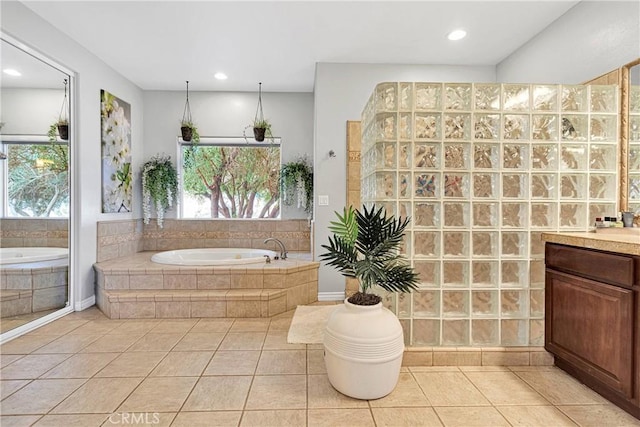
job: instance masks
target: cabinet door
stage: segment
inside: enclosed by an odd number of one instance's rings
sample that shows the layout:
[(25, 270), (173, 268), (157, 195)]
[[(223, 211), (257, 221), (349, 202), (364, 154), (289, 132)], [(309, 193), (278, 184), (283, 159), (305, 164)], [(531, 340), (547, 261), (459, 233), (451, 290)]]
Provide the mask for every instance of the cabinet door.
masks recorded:
[(593, 377), (627, 397), (633, 397), (633, 291), (591, 280), (547, 269), (546, 274), (546, 316), (545, 347), (551, 352)]

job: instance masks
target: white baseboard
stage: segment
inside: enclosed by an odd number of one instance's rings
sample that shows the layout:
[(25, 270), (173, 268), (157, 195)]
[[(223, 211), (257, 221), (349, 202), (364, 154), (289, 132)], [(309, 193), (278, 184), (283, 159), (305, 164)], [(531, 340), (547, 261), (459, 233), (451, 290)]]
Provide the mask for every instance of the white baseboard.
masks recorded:
[(343, 292), (319, 292), (318, 295), (318, 301), (343, 301), (345, 298), (345, 293)]
[(82, 311), (96, 304), (96, 299), (95, 295), (92, 295), (92, 296), (81, 301), (75, 305), (75, 311)]

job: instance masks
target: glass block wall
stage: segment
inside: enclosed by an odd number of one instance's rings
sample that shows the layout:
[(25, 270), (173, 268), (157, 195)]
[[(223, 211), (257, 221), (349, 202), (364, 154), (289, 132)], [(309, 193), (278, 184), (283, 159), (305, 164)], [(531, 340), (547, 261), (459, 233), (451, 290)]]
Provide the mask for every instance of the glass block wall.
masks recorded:
[(640, 86), (631, 84), (629, 92), (629, 161), (628, 165), (629, 177), (629, 210), (635, 212), (640, 211)]
[(384, 294), (385, 304), (397, 314), (404, 325), (406, 344), (416, 346), (538, 346), (544, 343), (544, 247), (539, 235), (544, 231), (585, 231), (597, 216), (614, 216), (617, 212), (618, 103), (616, 86), (578, 86), (506, 84), (410, 83), (379, 83), (367, 104), (362, 115), (362, 201), (366, 204), (385, 205), (387, 212), (412, 217), (403, 250), (420, 276), (420, 290), (410, 294)]

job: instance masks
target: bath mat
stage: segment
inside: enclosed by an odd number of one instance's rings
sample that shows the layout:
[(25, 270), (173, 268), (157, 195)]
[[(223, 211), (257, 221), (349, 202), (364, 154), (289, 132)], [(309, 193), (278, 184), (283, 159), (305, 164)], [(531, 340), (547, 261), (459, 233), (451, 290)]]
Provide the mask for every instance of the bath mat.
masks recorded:
[(287, 341), (289, 343), (318, 344), (323, 344), (324, 329), (330, 314), (338, 305), (309, 305), (307, 306), (297, 306), (296, 310), (289, 329)]

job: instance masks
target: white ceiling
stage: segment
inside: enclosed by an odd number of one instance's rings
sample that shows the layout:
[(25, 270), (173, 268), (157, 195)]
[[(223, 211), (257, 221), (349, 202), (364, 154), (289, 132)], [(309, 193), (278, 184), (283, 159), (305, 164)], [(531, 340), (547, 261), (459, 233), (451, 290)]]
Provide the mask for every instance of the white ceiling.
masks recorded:
[(18, 88), (47, 88), (64, 90), (64, 80), (69, 77), (61, 71), (21, 50), (3, 40), (0, 42), (0, 63), (2, 70), (7, 69), (13, 69), (20, 72), (22, 75), (18, 77), (8, 75), (4, 73), (0, 74), (0, 87), (5, 88), (11, 87)]
[[(192, 90), (256, 91), (260, 80), (265, 91), (312, 92), (316, 62), (472, 65), (496, 65), (575, 5), (578, 1), (374, 1), (256, 1), (25, 1), (26, 6), (99, 57), (117, 71), (145, 90), (183, 90), (188, 79)], [(453, 43), (446, 38), (447, 32), (460, 27), (468, 31), (468, 37)], [(224, 71), (230, 77), (225, 81), (217, 81), (212, 76), (217, 71)]]

